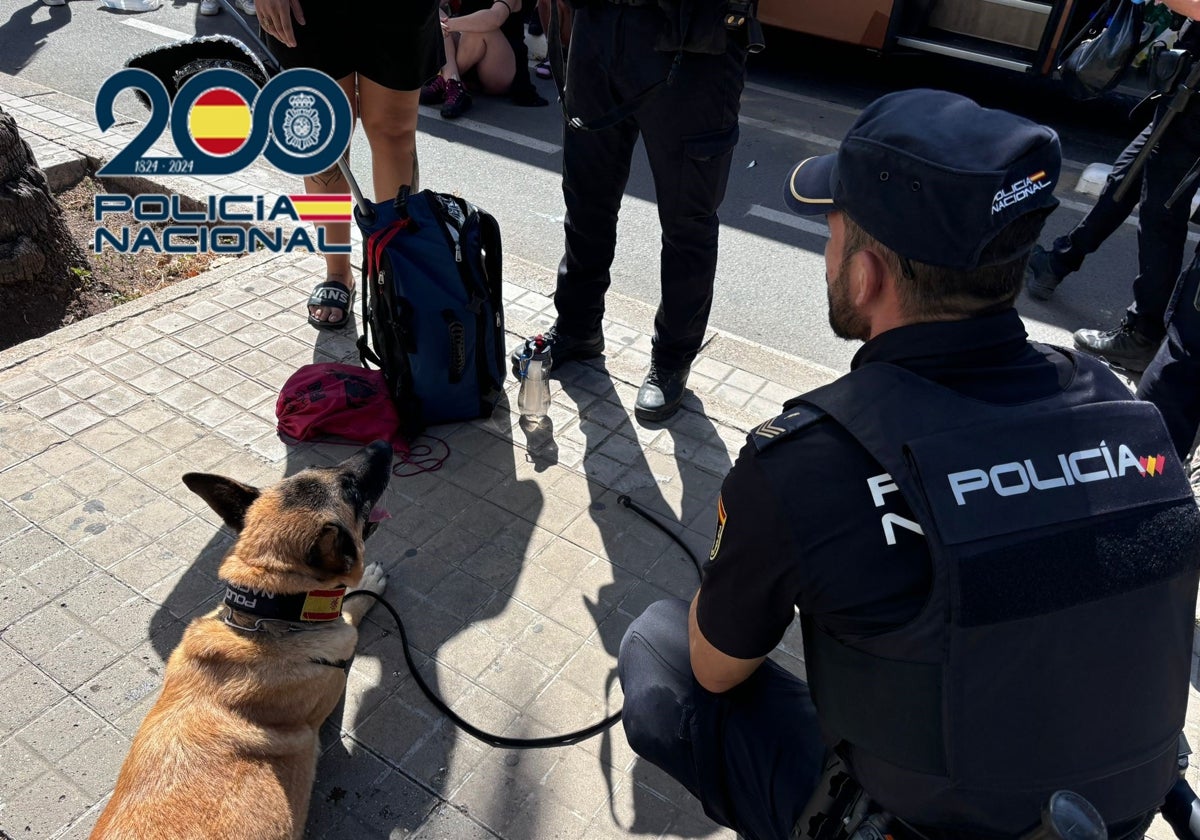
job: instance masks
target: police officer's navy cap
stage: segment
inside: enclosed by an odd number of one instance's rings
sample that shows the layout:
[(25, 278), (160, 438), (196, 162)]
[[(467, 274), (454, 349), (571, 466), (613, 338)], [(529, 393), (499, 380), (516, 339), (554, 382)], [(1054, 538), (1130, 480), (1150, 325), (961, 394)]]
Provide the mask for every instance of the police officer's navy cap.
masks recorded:
[[(866, 108), (853, 125), (836, 153), (807, 159), (792, 168), (783, 192), (789, 209), (803, 216), (843, 211), (876, 240), (902, 256), (918, 262), (962, 270), (979, 267), (981, 253), (1001, 229), (1024, 214), (1059, 204), (1052, 194), (1061, 170), (1061, 149), (1057, 134), (1051, 129), (1002, 110), (987, 109), (960, 95), (925, 88), (884, 95)], [(989, 255), (989, 262), (1002, 262), (1022, 254), (1020, 250), (1011, 255)]]

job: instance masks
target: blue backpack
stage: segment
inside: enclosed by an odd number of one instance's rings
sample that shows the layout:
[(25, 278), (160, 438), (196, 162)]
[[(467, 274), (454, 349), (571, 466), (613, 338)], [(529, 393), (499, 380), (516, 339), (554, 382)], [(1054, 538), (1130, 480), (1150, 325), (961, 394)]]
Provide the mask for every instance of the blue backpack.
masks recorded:
[(363, 334), (357, 341), (362, 366), (374, 365), (381, 369), (400, 417), (402, 433), (410, 439), (429, 425), (490, 416), (502, 391), (506, 370), (504, 363), (502, 296), (502, 256), (500, 230), (494, 217), (458, 196), (426, 190), (412, 194), (406, 185), (393, 202), (371, 204), (373, 218), (356, 209), (355, 217), (364, 235)]

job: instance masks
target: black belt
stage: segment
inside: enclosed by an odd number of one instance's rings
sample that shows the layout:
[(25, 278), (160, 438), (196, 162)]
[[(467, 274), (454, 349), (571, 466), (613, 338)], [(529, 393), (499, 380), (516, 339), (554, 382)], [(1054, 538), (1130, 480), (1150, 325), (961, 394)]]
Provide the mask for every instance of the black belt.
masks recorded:
[(640, 7), (654, 4), (657, 0), (607, 0), (605, 1), (614, 5), (636, 7)]

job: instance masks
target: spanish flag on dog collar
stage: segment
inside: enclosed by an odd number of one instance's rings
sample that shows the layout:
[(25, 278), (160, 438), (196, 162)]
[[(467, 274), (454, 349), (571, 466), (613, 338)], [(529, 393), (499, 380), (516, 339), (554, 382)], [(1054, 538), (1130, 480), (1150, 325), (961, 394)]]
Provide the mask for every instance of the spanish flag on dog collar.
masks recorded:
[(263, 619), (311, 623), (327, 622), (339, 619), (346, 587), (312, 590), (306, 593), (280, 595), (237, 585), (225, 580), (226, 590), (223, 604), (233, 610)]

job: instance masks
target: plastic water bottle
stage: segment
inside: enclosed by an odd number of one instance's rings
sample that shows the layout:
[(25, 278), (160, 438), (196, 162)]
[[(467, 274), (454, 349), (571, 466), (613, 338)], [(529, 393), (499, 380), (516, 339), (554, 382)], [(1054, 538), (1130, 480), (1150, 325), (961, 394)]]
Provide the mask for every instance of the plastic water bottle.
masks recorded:
[(162, 4), (162, 0), (102, 0), (102, 4), (108, 8), (121, 11), (140, 12), (152, 11), (160, 8)]
[(550, 393), (548, 377), (552, 362), (550, 349), (541, 335), (527, 340), (525, 351), (521, 359), (520, 371), (521, 381), (518, 397), (518, 409), (523, 419), (534, 424), (540, 423), (546, 416), (550, 405)]

